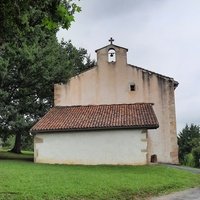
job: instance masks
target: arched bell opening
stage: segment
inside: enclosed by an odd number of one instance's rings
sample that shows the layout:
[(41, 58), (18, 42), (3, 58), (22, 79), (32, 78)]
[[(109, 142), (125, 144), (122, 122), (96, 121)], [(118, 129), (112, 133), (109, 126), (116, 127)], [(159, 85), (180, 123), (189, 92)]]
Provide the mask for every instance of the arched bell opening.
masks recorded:
[(108, 50), (108, 62), (116, 62), (116, 52), (114, 48), (112, 48)]

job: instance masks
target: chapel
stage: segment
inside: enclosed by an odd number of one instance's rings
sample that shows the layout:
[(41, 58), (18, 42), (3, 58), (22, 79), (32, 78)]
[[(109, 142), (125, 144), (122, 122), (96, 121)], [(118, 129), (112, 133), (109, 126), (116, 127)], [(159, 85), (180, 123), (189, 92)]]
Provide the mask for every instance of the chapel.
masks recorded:
[(178, 152), (176, 128), (175, 99), (175, 90), (179, 84), (173, 78), (127, 63), (127, 55), (128, 49), (114, 44), (114, 40), (111, 38), (108, 45), (96, 50), (97, 58), (97, 64), (92, 68), (80, 74), (70, 78), (66, 84), (54, 84), (54, 107), (32, 127), (31, 132), (34, 136), (34, 156), (35, 162), (44, 163), (77, 164), (96, 165), (101, 164), (124, 165), (143, 165), (151, 163), (167, 163), (178, 164)]

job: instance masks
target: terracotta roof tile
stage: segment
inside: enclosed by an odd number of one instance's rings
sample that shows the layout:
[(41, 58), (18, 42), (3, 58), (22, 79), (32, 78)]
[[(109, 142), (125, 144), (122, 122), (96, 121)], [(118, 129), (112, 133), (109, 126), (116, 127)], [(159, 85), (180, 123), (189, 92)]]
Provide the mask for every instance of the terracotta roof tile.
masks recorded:
[(31, 131), (32, 133), (37, 132), (53, 132), (67, 131), (97, 129), (106, 129), (129, 128), (158, 128), (158, 122), (151, 103), (137, 103), (135, 104), (124, 104), (102, 105), (75, 106), (68, 106), (54, 107), (40, 120), (32, 127)]

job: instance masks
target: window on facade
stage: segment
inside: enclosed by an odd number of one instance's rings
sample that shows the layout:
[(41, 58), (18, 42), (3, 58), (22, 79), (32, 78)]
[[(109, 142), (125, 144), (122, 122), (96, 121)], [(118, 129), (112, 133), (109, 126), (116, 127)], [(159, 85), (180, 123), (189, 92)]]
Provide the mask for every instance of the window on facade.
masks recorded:
[(135, 91), (135, 84), (130, 84), (130, 91)]
[(108, 55), (108, 62), (116, 62), (116, 54), (115, 49), (111, 48), (110, 50), (109, 48)]

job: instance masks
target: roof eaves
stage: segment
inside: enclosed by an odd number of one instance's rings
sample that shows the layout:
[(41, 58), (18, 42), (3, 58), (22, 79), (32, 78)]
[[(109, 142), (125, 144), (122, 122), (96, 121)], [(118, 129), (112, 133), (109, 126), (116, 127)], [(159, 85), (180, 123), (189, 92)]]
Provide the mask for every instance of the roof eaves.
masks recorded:
[(89, 128), (78, 128), (64, 129), (66, 128), (62, 129), (50, 129), (34, 130), (30, 130), (31, 135), (32, 134), (43, 133), (51, 133), (60, 132), (58, 133), (63, 132), (68, 132), (85, 131), (91, 131), (108, 130), (113, 130), (130, 129), (155, 129), (159, 128), (159, 124), (155, 124), (151, 125), (147, 125), (133, 126), (125, 126), (109, 127), (97, 127), (91, 128), (93, 127)]

